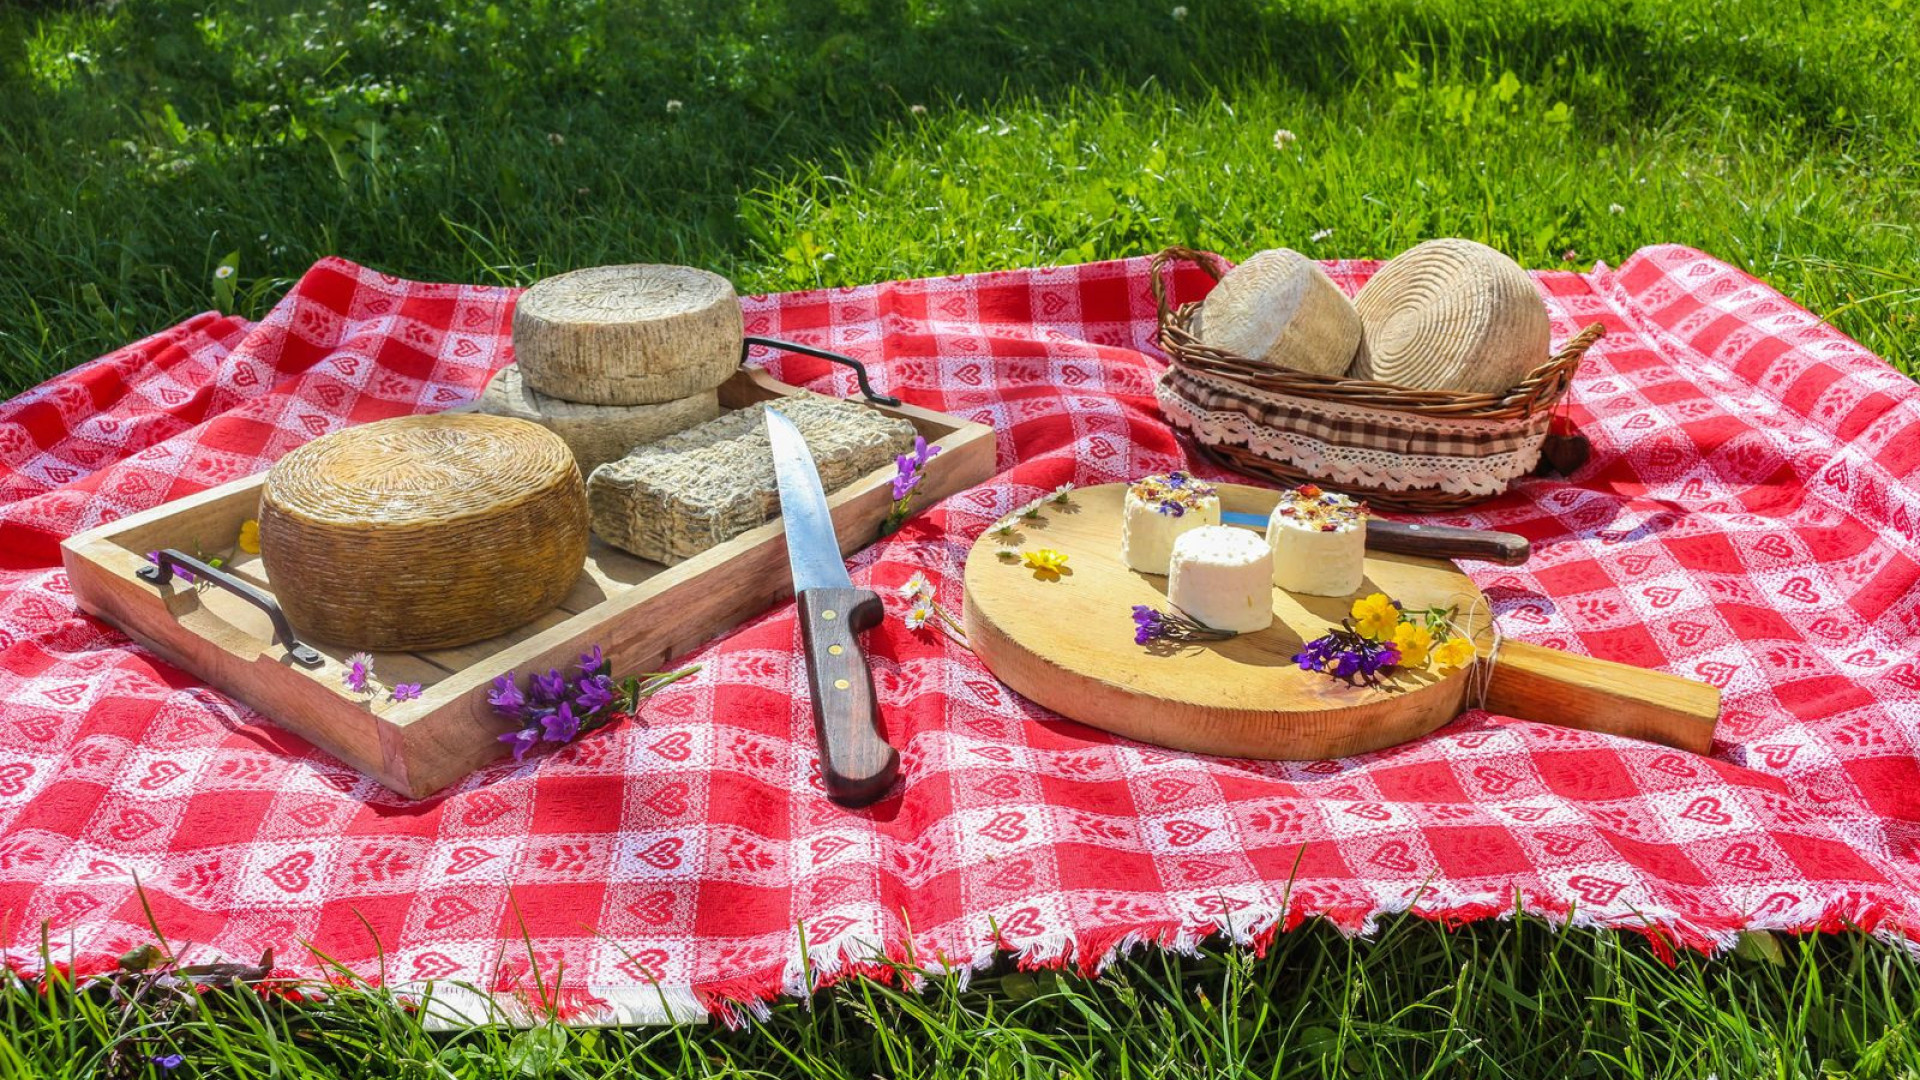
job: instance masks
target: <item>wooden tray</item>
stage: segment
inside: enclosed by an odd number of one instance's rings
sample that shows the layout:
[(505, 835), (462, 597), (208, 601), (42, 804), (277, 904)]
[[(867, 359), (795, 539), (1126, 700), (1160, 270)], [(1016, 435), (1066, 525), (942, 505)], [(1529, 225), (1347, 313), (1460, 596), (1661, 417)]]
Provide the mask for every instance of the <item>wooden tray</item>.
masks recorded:
[[(655, 670), (792, 594), (783, 527), (777, 519), (678, 565), (665, 567), (593, 541), (578, 583), (557, 608), (506, 635), (459, 648), (413, 653), (375, 653), (375, 670), (383, 683), (418, 682), (425, 688), (420, 699), (399, 703), (350, 694), (342, 684), (343, 658), (356, 650), (309, 643), (320, 655), (315, 666), (303, 666), (278, 642), (268, 615), (233, 593), (180, 580), (158, 586), (137, 578), (147, 552), (166, 548), (223, 552), (231, 547), (243, 521), (256, 517), (262, 474), (184, 498), (74, 536), (63, 544), (64, 563), (81, 608), (118, 626), (145, 646), (404, 795), (424, 798), (505, 753), (497, 738), (514, 727), (490, 708), (485, 693), (498, 674), (565, 668), (596, 643), (604, 647), (616, 674)], [(942, 451), (928, 466), (916, 502), (920, 507), (989, 478), (995, 466), (995, 438), (991, 428), (913, 406), (870, 406), (905, 419)], [(851, 553), (873, 542), (891, 504), (891, 465), (833, 494), (829, 501), (843, 551)], [(744, 368), (720, 389), (722, 405), (730, 409), (806, 392)], [(231, 574), (271, 595), (272, 586), (257, 555), (235, 554)]]
[[(1503, 642), (1490, 669), (1402, 672), (1378, 687), (1356, 687), (1298, 668), (1291, 659), (1305, 643), (1337, 625), (1357, 597), (1381, 591), (1411, 609), (1452, 605), (1485, 654), (1490, 641), (1487, 606), (1475, 584), (1449, 562), (1369, 551), (1366, 582), (1354, 597), (1324, 598), (1273, 590), (1275, 622), (1267, 631), (1178, 648), (1145, 648), (1135, 643), (1131, 607), (1142, 604), (1168, 611), (1166, 577), (1131, 571), (1119, 554), (1125, 484), (1110, 484), (1075, 492), (1072, 512), (1049, 511), (1038, 526), (1026, 528), (1025, 549), (1052, 548), (1067, 554), (1070, 573), (1053, 582), (995, 556), (999, 542), (985, 536), (971, 549), (965, 571), (965, 621), (970, 647), (1001, 681), (1043, 706), (1084, 723), (1157, 745), (1224, 756), (1277, 759), (1322, 759), (1362, 753), (1418, 738), (1482, 702), (1477, 685), (1485, 675), (1485, 707), (1495, 713), (1638, 738), (1705, 753), (1720, 711), (1718, 691), (1704, 683), (1515, 642)], [(1273, 490), (1219, 484), (1222, 509), (1265, 516), (1278, 499)]]

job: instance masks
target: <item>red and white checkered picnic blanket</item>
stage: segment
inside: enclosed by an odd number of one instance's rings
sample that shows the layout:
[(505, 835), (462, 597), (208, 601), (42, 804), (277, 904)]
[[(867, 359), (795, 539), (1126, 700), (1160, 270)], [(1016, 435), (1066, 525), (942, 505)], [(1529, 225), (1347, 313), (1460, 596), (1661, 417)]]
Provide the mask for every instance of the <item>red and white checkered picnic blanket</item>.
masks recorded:
[[(1920, 865), (1920, 562), (1920, 390), (1877, 358), (1739, 270), (1682, 247), (1640, 251), (1619, 270), (1538, 274), (1559, 340), (1595, 319), (1608, 327), (1574, 385), (1571, 410), (1597, 455), (1573, 481), (1537, 480), (1457, 521), (1525, 533), (1536, 554), (1522, 569), (1469, 564), (1509, 636), (1707, 680), (1725, 690), (1725, 713), (1712, 757), (1472, 712), (1414, 745), (1350, 760), (1280, 763), (1213, 760), (1126, 743), (1053, 716), (1007, 691), (965, 650), (892, 619), (867, 642), (890, 739), (903, 750), (902, 787), (869, 811), (838, 809), (813, 784), (813, 733), (790, 603), (701, 652), (702, 675), (660, 694), (633, 723), (552, 755), (490, 767), (436, 801), (406, 803), (75, 610), (56, 546), (69, 533), (262, 468), (293, 446), (348, 424), (466, 401), (507, 358), (511, 290), (411, 283), (336, 260), (319, 262), (260, 324), (207, 314), (66, 374), (0, 407), (0, 937), (15, 968), (37, 971), (43, 943), (84, 974), (159, 930), (200, 957), (251, 960), (271, 944), (285, 975), (320, 974), (314, 951), (393, 986), (440, 978), (557, 1005), (566, 1015), (650, 1019), (760, 1001), (877, 956), (967, 967), (1011, 948), (1027, 960), (1096, 966), (1127, 942), (1188, 946), (1209, 933), (1255, 942), (1314, 915), (1359, 932), (1388, 911), (1473, 920), (1513, 909), (1711, 947), (1742, 929), (1870, 928), (1911, 938)], [(1001, 514), (1066, 480), (1089, 486), (1183, 465), (1208, 473), (1157, 414), (1145, 260), (748, 298), (747, 330), (827, 346), (866, 359), (884, 390), (996, 428), (1000, 471), (854, 559), (855, 580), (886, 590), (924, 569), (954, 605), (967, 542)], [(820, 362), (784, 355), (771, 363), (785, 379), (848, 395), (850, 376)], [(1352, 291), (1374, 266), (1344, 262), (1328, 269)]]

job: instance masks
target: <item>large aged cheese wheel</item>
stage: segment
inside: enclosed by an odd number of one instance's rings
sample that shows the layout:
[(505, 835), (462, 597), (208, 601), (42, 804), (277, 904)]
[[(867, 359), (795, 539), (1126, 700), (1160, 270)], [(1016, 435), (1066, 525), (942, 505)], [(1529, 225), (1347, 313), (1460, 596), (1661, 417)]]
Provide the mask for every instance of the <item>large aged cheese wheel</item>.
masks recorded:
[(491, 379), (477, 405), (480, 412), (517, 418), (540, 424), (561, 437), (570, 448), (584, 477), (601, 464), (623, 457), (635, 447), (717, 417), (721, 411), (717, 390), (705, 390), (681, 399), (650, 405), (618, 406), (583, 404), (550, 397), (526, 386), (517, 363), (506, 366)]
[(1315, 261), (1285, 248), (1262, 251), (1230, 270), (1204, 300), (1192, 324), (1203, 343), (1244, 357), (1315, 374), (1337, 376), (1348, 372), (1361, 338), (1361, 321), (1352, 303)]
[(527, 290), (517, 302), (513, 320), (515, 356), (526, 384), (540, 393), (568, 401), (606, 405), (659, 404), (717, 388), (741, 363), (744, 322), (733, 286), (724, 278), (703, 270), (678, 266), (642, 264), (588, 268), (544, 279)]
[(1363, 336), (1350, 374), (1414, 389), (1498, 393), (1512, 387), (1549, 357), (1549, 320), (1543, 301), (1528, 275), (1511, 259), (1490, 247), (1464, 239), (1439, 239), (1420, 244), (1389, 261), (1363, 288), (1354, 302), (1363, 323)]
[(270, 470), (260, 491), (260, 553), (277, 598), (297, 632), (323, 642), (376, 652), (450, 647), (502, 634), (551, 609), (572, 588), (584, 563), (589, 536), (584, 484), (566, 443), (546, 428), (521, 420), (475, 413), (392, 418), (333, 433), (290, 452)]
[[(631, 455), (593, 470), (588, 482), (592, 529), (603, 541), (648, 559), (668, 564), (680, 562), (767, 521), (778, 513), (778, 494), (762, 402), (637, 449)], [(798, 427), (814, 459), (824, 491), (831, 493), (913, 449), (916, 431), (910, 422), (851, 402), (809, 394), (784, 397), (772, 403)]]

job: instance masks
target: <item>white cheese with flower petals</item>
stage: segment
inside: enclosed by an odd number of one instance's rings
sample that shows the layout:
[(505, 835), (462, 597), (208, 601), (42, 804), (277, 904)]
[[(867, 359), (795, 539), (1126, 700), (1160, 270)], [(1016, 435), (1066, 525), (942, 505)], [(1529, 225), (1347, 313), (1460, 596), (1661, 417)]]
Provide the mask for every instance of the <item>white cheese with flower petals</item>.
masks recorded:
[(1283, 493), (1270, 516), (1266, 536), (1272, 552), (1272, 584), (1286, 591), (1318, 596), (1345, 597), (1360, 590), (1364, 582), (1367, 507), (1346, 495), (1324, 492), (1311, 484)]
[(1220, 525), (1221, 507), (1214, 486), (1177, 471), (1147, 477), (1130, 485), (1124, 501), (1121, 542), (1123, 558), (1129, 567), (1139, 572), (1158, 575), (1167, 575), (1174, 543), (1182, 534), (1207, 525)]
[(1170, 561), (1168, 599), (1187, 616), (1213, 629), (1243, 633), (1268, 629), (1273, 619), (1272, 589), (1273, 569), (1271, 549), (1260, 537), (1249, 531), (1221, 525), (1207, 525), (1184, 533), (1174, 542)]

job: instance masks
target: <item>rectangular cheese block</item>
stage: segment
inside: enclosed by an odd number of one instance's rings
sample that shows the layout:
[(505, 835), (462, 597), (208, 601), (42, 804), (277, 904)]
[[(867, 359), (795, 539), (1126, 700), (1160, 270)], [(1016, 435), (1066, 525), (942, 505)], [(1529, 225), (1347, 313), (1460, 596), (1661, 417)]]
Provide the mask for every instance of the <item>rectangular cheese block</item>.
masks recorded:
[[(641, 447), (624, 457), (595, 468), (587, 481), (592, 529), (605, 542), (651, 560), (668, 564), (680, 562), (774, 518), (779, 511), (776, 481), (761, 402)], [(879, 468), (891, 466), (898, 455), (911, 451), (916, 432), (911, 423), (851, 402), (808, 394), (784, 398), (772, 403), (798, 427), (813, 454), (824, 490), (830, 493)]]

